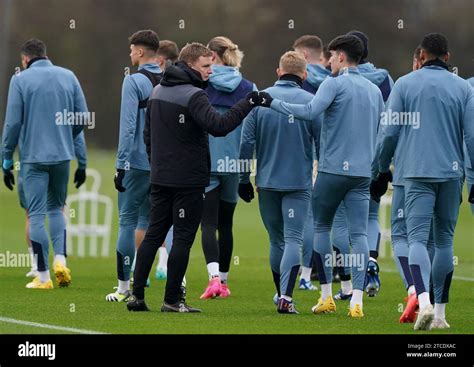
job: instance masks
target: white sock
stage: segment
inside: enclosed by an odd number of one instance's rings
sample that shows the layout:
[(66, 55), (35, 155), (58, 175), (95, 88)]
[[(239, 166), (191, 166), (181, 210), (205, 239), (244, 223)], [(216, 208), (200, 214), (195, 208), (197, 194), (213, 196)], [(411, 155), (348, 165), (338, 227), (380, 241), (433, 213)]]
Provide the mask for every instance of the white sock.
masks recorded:
[(134, 258), (132, 263), (131, 270), (132, 275), (133, 277), (133, 273), (135, 269), (137, 255), (137, 251), (135, 251)]
[(351, 301), (350, 302), (350, 306), (351, 308), (355, 307), (356, 304), (359, 304), (361, 307), (362, 309), (363, 303), (362, 301), (363, 297), (363, 292), (362, 290), (354, 289), (352, 295)]
[(441, 304), (435, 303), (434, 308), (434, 318), (445, 320), (446, 317), (445, 314), (446, 303)]
[(55, 255), (54, 260), (54, 262), (58, 262), (62, 264), (64, 266), (66, 266), (66, 259), (65, 255)]
[(409, 296), (416, 293), (416, 291), (414, 285), (410, 285), (412, 286), (409, 286), (408, 291), (408, 296)]
[(323, 301), (327, 299), (327, 297), (331, 296), (332, 298), (332, 283), (327, 283), (329, 284), (321, 284), (321, 297)]
[(212, 262), (207, 264), (207, 268), (209, 276), (209, 279), (211, 279), (214, 277), (218, 277), (219, 275), (219, 264), (216, 262)]
[(166, 248), (167, 247), (160, 247), (159, 250), (159, 257), (158, 268), (167, 269), (168, 254)]
[(130, 289), (130, 281), (123, 281), (119, 280), (118, 283), (118, 292), (123, 294), (124, 293)]
[(312, 269), (313, 268), (309, 267), (302, 266), (302, 270), (300, 278), (301, 279), (305, 280), (307, 282), (311, 280), (311, 273)]
[(219, 276), (221, 281), (221, 283), (227, 283), (228, 275), (230, 273), (226, 272), (225, 273), (223, 272), (219, 272)]
[(347, 295), (348, 294), (350, 294), (352, 290), (352, 284), (351, 280), (343, 281), (341, 279), (341, 284), (342, 292)]
[(374, 257), (369, 257), (369, 261), (373, 261), (373, 262), (377, 263), (377, 259), (373, 258)]
[(39, 271), (39, 278), (41, 283), (42, 283), (46, 282), (50, 280), (50, 275), (49, 270), (45, 270), (47, 271)]
[(431, 304), (430, 301), (429, 294), (428, 292), (424, 292), (419, 295), (418, 294), (419, 307), (420, 311), (424, 309), (427, 306)]
[(292, 297), (287, 296), (285, 295), (281, 295), (281, 299), (282, 298), (290, 302), (292, 301)]
[(37, 271), (37, 258), (34, 253), (33, 248), (29, 247), (28, 250), (30, 256), (31, 266), (31, 270), (36, 271)]

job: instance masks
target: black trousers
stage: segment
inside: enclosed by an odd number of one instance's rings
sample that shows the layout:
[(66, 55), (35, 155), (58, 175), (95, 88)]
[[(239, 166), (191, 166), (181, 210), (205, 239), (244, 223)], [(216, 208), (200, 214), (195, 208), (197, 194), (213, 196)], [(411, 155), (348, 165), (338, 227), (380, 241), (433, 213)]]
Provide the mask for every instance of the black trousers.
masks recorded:
[(151, 204), (149, 226), (144, 239), (137, 253), (136, 264), (134, 274), (133, 294), (139, 299), (144, 299), (144, 289), (158, 249), (164, 241), (169, 229), (173, 224), (173, 245), (168, 258), (167, 279), (164, 301), (172, 305), (180, 300), (181, 290), (181, 284), (188, 265), (190, 250), (194, 241), (201, 219), (203, 207), (204, 193), (204, 188), (184, 188), (168, 187), (151, 184), (150, 200)]
[[(205, 198), (201, 224), (202, 238), (202, 245), (207, 265), (212, 262), (219, 262), (219, 272), (229, 272), (233, 248), (233, 235), (232, 231), (233, 223), (233, 216), (237, 204), (220, 200), (220, 186), (206, 193)], [(218, 234), (218, 239), (216, 236), (216, 231)]]

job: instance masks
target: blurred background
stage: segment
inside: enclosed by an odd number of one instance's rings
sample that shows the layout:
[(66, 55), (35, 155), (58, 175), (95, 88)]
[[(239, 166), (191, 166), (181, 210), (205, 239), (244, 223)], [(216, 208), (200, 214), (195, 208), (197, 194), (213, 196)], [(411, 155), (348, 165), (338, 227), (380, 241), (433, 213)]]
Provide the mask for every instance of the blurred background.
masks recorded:
[(388, 69), (395, 80), (411, 70), (412, 54), (424, 34), (437, 31), (443, 33), (448, 37), (451, 54), (451, 65), (457, 68), (459, 75), (466, 78), (474, 75), (474, 0), (360, 0), (356, 1), (326, 0), (151, 0), (0, 0), (0, 128), (3, 124), (9, 80), (16, 67), (20, 67), (19, 49), (23, 42), (32, 37), (39, 38), (47, 44), (49, 57), (56, 64), (73, 70), (79, 78), (86, 96), (90, 111), (95, 112), (96, 129), (85, 131), (88, 146), (104, 149), (115, 149), (118, 142), (120, 97), (125, 68), (130, 67), (128, 37), (137, 30), (150, 28), (158, 32), (161, 39), (172, 39), (182, 48), (187, 42), (198, 41), (206, 44), (213, 36), (222, 35), (230, 37), (246, 53), (241, 71), (261, 89), (273, 84), (276, 77), (275, 72), (280, 55), (290, 49), (295, 39), (303, 34), (317, 34), (326, 45), (334, 37), (353, 29), (361, 30), (369, 36), (369, 60), (379, 67)]

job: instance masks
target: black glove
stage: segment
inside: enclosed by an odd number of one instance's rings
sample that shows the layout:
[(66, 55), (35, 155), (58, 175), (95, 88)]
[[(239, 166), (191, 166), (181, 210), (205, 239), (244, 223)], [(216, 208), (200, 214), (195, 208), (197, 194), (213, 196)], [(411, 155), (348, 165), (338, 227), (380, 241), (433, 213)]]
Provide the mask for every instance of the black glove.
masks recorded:
[(243, 200), (248, 203), (251, 202), (254, 197), (254, 191), (253, 186), (251, 182), (247, 183), (245, 183), (239, 184), (238, 193), (240, 198)]
[(114, 182), (116, 190), (120, 192), (125, 192), (126, 190), (126, 189), (122, 184), (123, 179), (125, 175), (125, 170), (123, 169), (117, 169), (117, 170), (114, 177)]
[(257, 107), (259, 104), (259, 94), (257, 91), (253, 91), (249, 93), (248, 93), (245, 98), (249, 103), (252, 108)]
[(265, 92), (259, 92), (259, 105), (263, 107), (270, 107), (271, 103), (273, 100), (273, 99), (269, 93)]
[(74, 175), (74, 183), (76, 184), (75, 187), (78, 188), (86, 181), (86, 170), (81, 168), (77, 168)]
[(370, 194), (372, 199), (378, 203), (380, 202), (379, 187), (379, 182), (377, 181), (371, 181), (370, 184)]
[[(379, 172), (378, 177), (377, 175), (377, 180), (370, 184), (371, 186), (371, 192), (372, 194), (372, 188), (374, 192), (374, 197), (379, 197), (379, 201), (382, 196), (384, 196), (388, 189), (388, 183), (393, 181), (393, 178), (392, 173), (389, 169), (387, 172)], [(373, 200), (377, 201), (375, 198)]]
[(3, 169), (4, 181), (5, 186), (9, 189), (12, 190), (13, 190), (13, 186), (15, 183), (15, 181), (14, 176), (12, 172), (13, 167), (13, 163), (9, 168), (5, 169)]
[(470, 191), (468, 199), (469, 203), (474, 204), (474, 185), (472, 185)]

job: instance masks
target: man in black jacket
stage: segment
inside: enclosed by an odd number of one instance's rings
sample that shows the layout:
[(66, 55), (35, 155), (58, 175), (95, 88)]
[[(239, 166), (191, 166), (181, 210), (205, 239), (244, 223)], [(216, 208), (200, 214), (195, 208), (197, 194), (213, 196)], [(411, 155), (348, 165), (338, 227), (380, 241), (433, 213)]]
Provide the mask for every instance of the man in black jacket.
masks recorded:
[(188, 264), (190, 250), (201, 220), (205, 187), (209, 185), (210, 169), (210, 156), (208, 144), (208, 132), (214, 136), (224, 136), (236, 128), (250, 111), (254, 105), (258, 105), (258, 92), (251, 92), (222, 116), (212, 107), (204, 90), (211, 71), (212, 52), (202, 44), (192, 43), (183, 48), (175, 65), (168, 67), (159, 86), (155, 87), (149, 99), (145, 120), (144, 139), (151, 165), (151, 200), (150, 223), (144, 240), (137, 254), (134, 278), (133, 294), (126, 305), (130, 311), (148, 311), (144, 298), (144, 288), (158, 248), (163, 242), (170, 227), (174, 226), (173, 246), (169, 255), (167, 281), (162, 312), (199, 312), (201, 311), (186, 304), (181, 289), (181, 284)]

